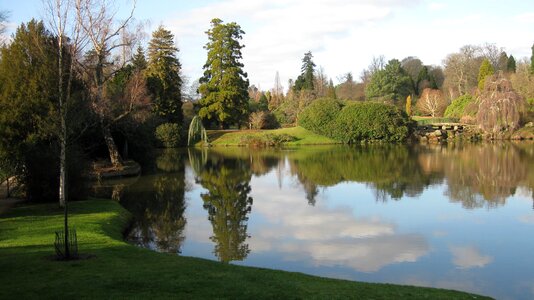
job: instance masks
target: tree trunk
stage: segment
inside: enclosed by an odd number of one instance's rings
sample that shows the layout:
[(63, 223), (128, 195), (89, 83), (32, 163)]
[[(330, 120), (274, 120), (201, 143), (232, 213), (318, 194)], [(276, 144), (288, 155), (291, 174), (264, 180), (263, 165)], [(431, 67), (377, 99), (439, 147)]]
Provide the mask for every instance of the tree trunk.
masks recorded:
[(110, 160), (113, 166), (118, 167), (123, 166), (123, 161), (115, 142), (111, 134), (110, 128), (106, 125), (102, 125), (102, 132), (109, 152), (110, 158)]
[(59, 203), (62, 208), (66, 206), (67, 172), (66, 151), (67, 143), (66, 139), (67, 139), (65, 119), (62, 115), (61, 124), (61, 133), (60, 144), (61, 142), (60, 151), (60, 171), (59, 194)]

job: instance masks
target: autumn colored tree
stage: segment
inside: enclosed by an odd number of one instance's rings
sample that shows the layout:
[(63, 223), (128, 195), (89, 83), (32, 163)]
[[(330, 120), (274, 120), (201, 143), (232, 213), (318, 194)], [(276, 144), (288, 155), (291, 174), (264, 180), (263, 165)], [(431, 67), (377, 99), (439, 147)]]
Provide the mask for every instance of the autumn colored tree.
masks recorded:
[(410, 116), (412, 115), (411, 106), (412, 108), (412, 100), (411, 95), (408, 95), (406, 99), (406, 113), (409, 117)]
[(243, 71), (242, 54), (241, 49), (245, 46), (239, 43), (244, 33), (240, 26), (235, 22), (224, 24), (222, 20), (214, 18), (211, 22), (211, 28), (206, 32), (208, 36), (208, 43), (203, 47), (208, 51), (207, 58), (204, 68), (204, 74), (200, 81), (199, 91), (201, 94), (199, 116), (207, 123), (223, 128), (227, 128), (231, 125), (240, 125), (244, 123), (248, 120), (248, 92), (249, 82), (247, 78), (247, 74)]

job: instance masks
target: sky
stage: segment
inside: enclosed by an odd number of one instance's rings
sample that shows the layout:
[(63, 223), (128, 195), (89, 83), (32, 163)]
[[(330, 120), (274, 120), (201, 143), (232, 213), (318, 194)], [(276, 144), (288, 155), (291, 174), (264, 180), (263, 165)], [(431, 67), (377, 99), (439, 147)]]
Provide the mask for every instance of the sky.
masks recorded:
[[(387, 60), (395, 58), (401, 60), (408, 56), (419, 57), (426, 65), (442, 65), (443, 60), (448, 54), (458, 51), (463, 45), (493, 43), (518, 59), (530, 57), (534, 28), (534, 1), (530, 0), (308, 0), (227, 0), (221, 1), (199, 0), (138, 0), (134, 14), (137, 21), (144, 23), (148, 41), (151, 32), (161, 24), (175, 34), (175, 41), (180, 50), (179, 55), (183, 68), (183, 74), (191, 80), (200, 78), (207, 53), (203, 48), (207, 41), (206, 31), (209, 27), (211, 18), (219, 18), (226, 22), (237, 22), (245, 32), (242, 42), (245, 46), (243, 50), (243, 61), (250, 83), (266, 90), (273, 88), (275, 75), (278, 70), (283, 87), (287, 87), (288, 78), (294, 79), (299, 75), (304, 53), (311, 50), (316, 65), (323, 68), (325, 73), (336, 83), (342, 75), (351, 71), (356, 79), (370, 63), (373, 57), (384, 55)], [(0, 10), (10, 11), (9, 26), (12, 31), (23, 22), (43, 18), (43, 6), (41, 0), (0, 0)], [(129, 11), (133, 2), (125, 0), (116, 0), (121, 14)]]

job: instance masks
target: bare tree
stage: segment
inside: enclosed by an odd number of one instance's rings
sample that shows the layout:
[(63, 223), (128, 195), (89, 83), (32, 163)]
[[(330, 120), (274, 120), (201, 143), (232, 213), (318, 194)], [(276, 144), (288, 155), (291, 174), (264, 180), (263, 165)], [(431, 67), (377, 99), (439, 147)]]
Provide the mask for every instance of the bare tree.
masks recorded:
[(497, 133), (503, 130), (516, 130), (519, 126), (520, 116), (525, 106), (525, 99), (513, 90), (511, 82), (504, 77), (498, 74), (487, 78), (484, 90), (481, 94), (479, 108), (477, 115), (477, 122), (484, 131), (493, 133)]
[(283, 101), (284, 96), (283, 87), (280, 81), (279, 73), (277, 70), (275, 77), (274, 87), (273, 87), (271, 95), (272, 95), (268, 106), (269, 106), (269, 110), (273, 110), (277, 108)]
[(319, 65), (319, 67), (315, 72), (315, 77), (314, 88), (316, 96), (316, 97), (321, 98), (319, 97), (324, 97), (327, 95), (328, 85), (329, 83), (328, 78), (323, 67)]
[(419, 110), (420, 111), (433, 117), (442, 116), (448, 104), (448, 103), (440, 90), (427, 88), (423, 90), (423, 91), (416, 105)]
[[(106, 97), (105, 88), (106, 83), (112, 78), (116, 71), (120, 70), (128, 60), (125, 56), (134, 45), (135, 37), (128, 28), (132, 21), (135, 8), (135, 0), (127, 19), (118, 22), (115, 17), (117, 12), (113, 5), (114, 1), (88, 0), (75, 0), (75, 7), (76, 15), (82, 31), (87, 36), (89, 43), (88, 51), (89, 55), (82, 64), (85, 75), (90, 91), (92, 108), (98, 116), (102, 133), (109, 152), (111, 163), (117, 167), (122, 166), (123, 162), (111, 133), (111, 125), (126, 117), (144, 103), (136, 103), (137, 98), (130, 98), (128, 105), (120, 106), (125, 109), (117, 113), (110, 98)], [(113, 60), (111, 55), (117, 51), (123, 55)]]
[(360, 76), (361, 81), (366, 84), (367, 83), (371, 80), (372, 76), (377, 72), (385, 68), (386, 64), (386, 60), (384, 55), (381, 55), (377, 57), (373, 57), (371, 62), (367, 69), (363, 70)]
[(480, 65), (483, 59), (481, 48), (479, 46), (467, 45), (462, 47), (459, 52), (448, 55), (444, 61), (445, 86), (449, 91), (449, 98), (454, 98), (468, 93), (472, 90), (477, 87), (478, 83), (477, 78)]

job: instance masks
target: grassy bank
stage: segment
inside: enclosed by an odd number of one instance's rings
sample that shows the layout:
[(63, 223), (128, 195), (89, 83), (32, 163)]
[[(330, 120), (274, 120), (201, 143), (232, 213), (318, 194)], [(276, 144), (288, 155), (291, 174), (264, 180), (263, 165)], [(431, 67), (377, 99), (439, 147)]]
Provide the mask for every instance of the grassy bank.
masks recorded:
[(322, 278), (295, 273), (229, 265), (206, 260), (159, 253), (129, 245), (123, 241), (121, 231), (128, 225), (129, 215), (117, 202), (105, 200), (91, 200), (71, 204), (71, 221), (78, 233), (80, 252), (96, 256), (89, 259), (67, 262), (52, 261), (48, 258), (53, 252), (53, 231), (61, 228), (62, 214), (56, 205), (37, 205), (12, 209), (8, 214), (0, 216), (0, 280), (2, 284), (0, 298), (88, 298), (180, 298), (187, 299), (210, 298), (356, 298), (389, 299), (409, 298), (414, 299), (475, 299), (474, 295), (446, 290), (379, 284), (372, 284)]
[(287, 146), (309, 145), (339, 144), (339, 142), (324, 136), (316, 134), (301, 127), (284, 128), (271, 130), (241, 130), (237, 131), (219, 130), (214, 130), (208, 131), (208, 136), (211, 145), (218, 146), (235, 146), (246, 145), (248, 140), (251, 138), (268, 138), (269, 135), (287, 135), (294, 137), (294, 141), (283, 143)]

